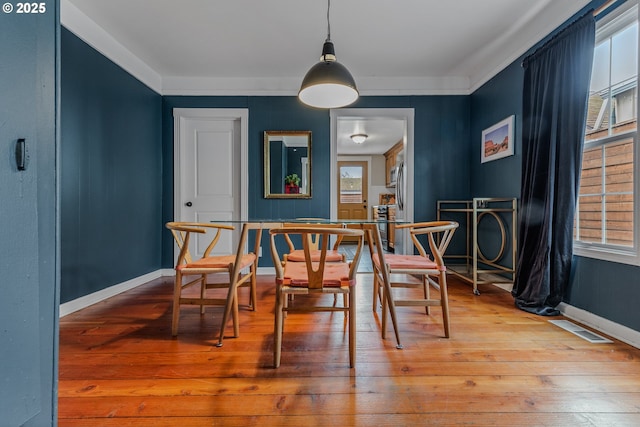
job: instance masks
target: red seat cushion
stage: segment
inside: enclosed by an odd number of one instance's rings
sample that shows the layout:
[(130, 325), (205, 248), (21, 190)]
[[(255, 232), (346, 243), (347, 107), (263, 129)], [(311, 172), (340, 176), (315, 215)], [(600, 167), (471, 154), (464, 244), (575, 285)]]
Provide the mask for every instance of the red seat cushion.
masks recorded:
[[(349, 265), (346, 263), (339, 262), (337, 263), (325, 263), (323, 279), (323, 286), (330, 287), (338, 287), (346, 285), (351, 286), (355, 285), (356, 280), (349, 280)], [(286, 264), (284, 270), (284, 279), (279, 279), (278, 283), (299, 287), (308, 287), (308, 278), (307, 274), (306, 263), (302, 262), (292, 262)], [(314, 270), (318, 269), (318, 263), (313, 263)]]
[[(418, 255), (408, 255), (390, 254), (384, 256), (386, 264), (388, 264), (391, 270), (398, 269), (425, 269), (446, 271), (446, 267), (442, 266), (441, 268), (433, 261), (428, 258)], [(379, 266), (379, 257), (377, 253), (373, 255), (372, 259), (376, 266)]]
[[(287, 255), (287, 261), (298, 262), (304, 262), (305, 260), (304, 250), (299, 249), (291, 252)], [(337, 262), (344, 261), (344, 255), (336, 251), (327, 251), (326, 255), (325, 262)], [(319, 262), (320, 258), (321, 252), (320, 250), (314, 250), (310, 252), (312, 261), (315, 262)]]
[[(235, 263), (236, 257), (235, 255), (223, 255), (221, 256), (213, 256), (204, 258), (184, 265), (177, 266), (177, 269), (187, 269), (191, 268), (200, 269), (204, 268), (219, 269), (224, 269), (229, 267), (229, 265)], [(255, 254), (252, 253), (248, 254), (244, 254), (241, 259), (241, 270), (253, 264), (256, 259)]]

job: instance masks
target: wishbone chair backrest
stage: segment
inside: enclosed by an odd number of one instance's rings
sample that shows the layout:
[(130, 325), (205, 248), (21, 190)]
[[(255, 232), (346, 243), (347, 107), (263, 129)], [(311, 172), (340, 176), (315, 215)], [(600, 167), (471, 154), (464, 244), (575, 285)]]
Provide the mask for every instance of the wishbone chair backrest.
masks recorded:
[(222, 230), (233, 230), (236, 228), (232, 225), (209, 223), (187, 222), (169, 222), (165, 225), (171, 232), (180, 251), (176, 265), (191, 263), (193, 259), (189, 249), (190, 235), (193, 233), (206, 234), (208, 229), (214, 232), (212, 239), (203, 253), (203, 257), (208, 257), (220, 239)]
[[(410, 228), (411, 239), (418, 250), (421, 256), (427, 256), (426, 251), (418, 239), (418, 236), (427, 234), (427, 237), (431, 253), (434, 258), (434, 262), (439, 266), (444, 266), (444, 261), (443, 257), (456, 229), (460, 225), (454, 221), (434, 221), (430, 222), (416, 223)], [(439, 234), (440, 239), (435, 238)]]

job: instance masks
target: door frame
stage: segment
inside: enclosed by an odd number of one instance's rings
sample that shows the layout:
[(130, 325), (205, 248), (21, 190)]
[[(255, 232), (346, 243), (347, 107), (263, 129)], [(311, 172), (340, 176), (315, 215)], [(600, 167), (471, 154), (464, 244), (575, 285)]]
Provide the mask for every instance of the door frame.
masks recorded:
[[(404, 170), (407, 179), (406, 186), (406, 197), (404, 213), (404, 220), (408, 222), (413, 222), (414, 216), (414, 120), (415, 110), (412, 108), (346, 108), (342, 109), (330, 109), (330, 116), (330, 216), (332, 220), (337, 219), (337, 185), (336, 181), (337, 169), (337, 123), (339, 118), (354, 117), (404, 120), (406, 124)], [(405, 253), (411, 250), (411, 243), (410, 239), (405, 239), (404, 243), (405, 247)]]
[(240, 174), (233, 179), (238, 179), (240, 183), (239, 195), (240, 201), (240, 220), (245, 222), (248, 218), (248, 182), (249, 178), (248, 167), (248, 119), (249, 113), (248, 109), (229, 109), (207, 108), (173, 108), (174, 126), (174, 157), (173, 164), (174, 178), (173, 182), (174, 188), (174, 219), (178, 217), (181, 206), (180, 182), (181, 176), (180, 163), (180, 149), (179, 144), (181, 133), (181, 122), (186, 119), (238, 120), (240, 121)]

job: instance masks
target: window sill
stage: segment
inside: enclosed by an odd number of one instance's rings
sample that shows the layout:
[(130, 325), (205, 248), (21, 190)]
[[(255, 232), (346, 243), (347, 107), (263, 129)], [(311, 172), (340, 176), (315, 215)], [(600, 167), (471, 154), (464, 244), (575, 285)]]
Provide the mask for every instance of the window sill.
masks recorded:
[(573, 252), (574, 255), (579, 256), (613, 262), (636, 266), (640, 266), (640, 258), (637, 252), (630, 249), (628, 250), (620, 250), (609, 248), (600, 247), (574, 243)]

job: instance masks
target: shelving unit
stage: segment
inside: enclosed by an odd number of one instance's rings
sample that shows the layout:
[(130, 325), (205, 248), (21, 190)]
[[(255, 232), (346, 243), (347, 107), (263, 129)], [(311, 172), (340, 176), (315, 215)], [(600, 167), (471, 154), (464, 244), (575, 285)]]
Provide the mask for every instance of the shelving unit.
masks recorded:
[[(464, 232), (466, 246), (464, 254), (446, 254), (445, 258), (464, 261), (464, 263), (447, 263), (447, 271), (472, 284), (474, 294), (479, 295), (478, 285), (491, 283), (506, 288), (504, 285), (513, 285), (516, 273), (517, 203), (516, 198), (475, 198), (471, 200), (442, 200), (437, 202), (437, 220), (454, 220), (460, 222), (460, 227), (457, 233)], [(500, 244), (497, 253), (494, 257), (488, 257), (481, 250), (479, 244), (478, 226), (484, 218), (493, 218), (500, 234)]]

